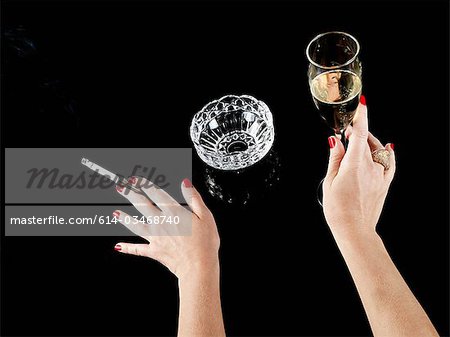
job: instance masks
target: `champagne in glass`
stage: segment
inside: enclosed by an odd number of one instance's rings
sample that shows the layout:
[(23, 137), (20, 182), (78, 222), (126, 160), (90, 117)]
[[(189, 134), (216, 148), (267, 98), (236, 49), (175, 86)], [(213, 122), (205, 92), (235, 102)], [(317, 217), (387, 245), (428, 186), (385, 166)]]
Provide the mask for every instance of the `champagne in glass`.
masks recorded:
[(306, 51), (308, 59), (310, 63), (308, 71), (309, 83), (312, 96), (316, 106), (322, 117), (346, 146), (346, 139), (340, 135), (345, 133), (347, 126), (351, 124), (358, 104), (362, 88), (361, 73), (362, 73), (361, 64), (358, 58), (360, 47), (358, 41), (349, 34), (341, 32), (329, 32), (316, 36), (309, 44)]
[[(325, 122), (332, 128), (336, 136), (340, 138), (345, 148), (348, 144), (345, 135), (346, 128), (352, 123), (360, 98), (362, 87), (362, 79), (361, 81), (362, 69), (361, 64), (358, 58), (360, 46), (357, 40), (349, 34), (342, 32), (333, 31), (318, 35), (307, 46), (306, 53), (309, 63), (308, 74), (310, 90), (315, 104)], [(322, 180), (318, 188), (318, 202), (322, 206)]]

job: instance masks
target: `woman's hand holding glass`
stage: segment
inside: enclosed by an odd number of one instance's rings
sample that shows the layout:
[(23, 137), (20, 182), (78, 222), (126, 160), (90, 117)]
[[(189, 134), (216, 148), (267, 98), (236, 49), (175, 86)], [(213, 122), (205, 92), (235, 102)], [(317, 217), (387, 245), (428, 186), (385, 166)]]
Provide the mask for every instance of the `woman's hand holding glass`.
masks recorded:
[[(358, 106), (352, 127), (348, 128), (346, 134), (349, 139), (348, 148), (346, 152), (343, 145), (336, 137), (329, 137), (330, 149), (330, 156), (328, 170), (323, 185), (323, 205), (325, 217), (330, 228), (335, 236), (350, 238), (360, 235), (371, 234), (375, 233), (375, 228), (381, 213), (388, 190), (395, 173), (395, 156), (392, 144), (384, 145), (368, 131), (367, 106), (361, 102)], [(382, 165), (373, 161), (372, 152), (379, 149), (386, 149), (390, 154), (390, 167), (387, 171)], [(365, 102), (364, 95), (360, 101)]]
[[(367, 109), (364, 96), (361, 96), (361, 102), (358, 106), (352, 128), (347, 129), (346, 134), (349, 138), (348, 148), (346, 152), (343, 144), (334, 137), (330, 137), (330, 157), (327, 175), (323, 184), (323, 206), (325, 217), (352, 276), (362, 301), (373, 332), (374, 336), (437, 336), (437, 332), (423, 309), (396, 268), (375, 229), (381, 213), (387, 194), (395, 172), (395, 156), (392, 144), (384, 145), (368, 131)], [(389, 154), (389, 162), (381, 164), (374, 162), (373, 151), (386, 149)]]

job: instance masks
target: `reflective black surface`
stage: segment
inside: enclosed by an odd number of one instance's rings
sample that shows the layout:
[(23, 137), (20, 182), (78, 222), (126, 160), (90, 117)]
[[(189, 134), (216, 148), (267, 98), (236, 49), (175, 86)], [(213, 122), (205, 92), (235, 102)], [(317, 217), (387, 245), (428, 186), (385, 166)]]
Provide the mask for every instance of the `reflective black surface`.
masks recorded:
[(226, 204), (233, 204), (237, 206), (245, 206), (250, 202), (256, 203), (260, 202), (266, 198), (268, 194), (271, 194), (279, 183), (281, 166), (280, 159), (273, 147), (268, 154), (259, 162), (250, 167), (239, 170), (225, 171), (215, 169), (206, 165), (202, 168), (197, 169), (204, 172), (204, 177), (199, 181), (204, 185), (211, 196)]
[[(448, 171), (448, 76), (448, 24), (447, 2), (266, 2), (106, 2), (2, 2), (2, 140), (5, 147), (190, 147), (189, 130), (191, 116), (210, 100), (226, 94), (249, 94), (266, 101), (274, 116), (276, 136), (271, 162), (234, 177), (210, 170), (195, 156), (193, 179), (216, 217), (221, 237), (222, 291), (224, 318), (229, 335), (370, 335), (370, 331), (352, 280), (324, 221), (321, 209), (316, 200), (316, 187), (326, 171), (328, 127), (322, 123), (313, 104), (307, 84), (305, 46), (319, 31), (340, 30), (352, 32), (362, 45), (361, 59), (364, 63), (363, 91), (368, 101), (371, 130), (384, 142), (395, 142), (399, 168), (378, 227), (391, 256), (442, 335), (448, 334)], [(1, 335), (175, 335), (177, 323), (177, 280), (157, 262), (117, 254), (112, 249), (118, 238), (65, 237), (61, 238), (27, 238), (3, 237), (1, 247), (2, 258)], [(435, 25), (416, 24), (431, 16)], [(438, 69), (432, 70), (426, 60), (431, 60)], [(436, 51), (430, 56), (430, 45)]]

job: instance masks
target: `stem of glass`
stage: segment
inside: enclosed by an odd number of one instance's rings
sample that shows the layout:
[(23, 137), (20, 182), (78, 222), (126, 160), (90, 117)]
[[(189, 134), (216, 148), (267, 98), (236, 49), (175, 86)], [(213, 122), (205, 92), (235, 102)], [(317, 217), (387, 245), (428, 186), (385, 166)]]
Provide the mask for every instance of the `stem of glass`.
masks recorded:
[(345, 129), (343, 129), (336, 132), (336, 137), (341, 140), (341, 141), (343, 144), (345, 150), (347, 150), (348, 146), (348, 140), (345, 135)]

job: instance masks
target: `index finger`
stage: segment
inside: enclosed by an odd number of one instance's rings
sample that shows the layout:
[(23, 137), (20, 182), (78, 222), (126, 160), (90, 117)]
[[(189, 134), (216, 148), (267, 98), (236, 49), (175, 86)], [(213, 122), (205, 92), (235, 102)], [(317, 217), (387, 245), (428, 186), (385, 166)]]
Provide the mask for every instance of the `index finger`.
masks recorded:
[(360, 102), (365, 102), (364, 96), (361, 96), (361, 99), (356, 111), (353, 121), (353, 125), (352, 132), (349, 138), (349, 143), (347, 153), (349, 157), (355, 160), (361, 160), (364, 156), (367, 148), (368, 132), (368, 127), (367, 106)]

